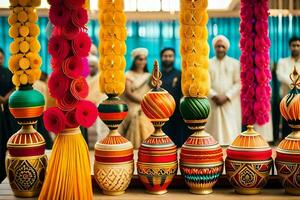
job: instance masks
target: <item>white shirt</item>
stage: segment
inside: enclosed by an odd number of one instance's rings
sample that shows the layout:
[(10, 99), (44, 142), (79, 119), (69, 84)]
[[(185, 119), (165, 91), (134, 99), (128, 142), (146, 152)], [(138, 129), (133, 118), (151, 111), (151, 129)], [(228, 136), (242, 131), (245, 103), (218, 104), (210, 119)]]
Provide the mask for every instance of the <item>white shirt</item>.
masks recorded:
[(288, 93), (290, 89), (290, 85), (292, 82), (289, 77), (290, 74), (293, 70), (295, 66), (297, 70), (300, 74), (300, 59), (297, 61), (291, 57), (286, 57), (288, 58), (283, 58), (278, 61), (277, 69), (276, 72), (277, 78), (280, 82), (281, 83), (280, 88), (280, 93), (281, 97), (284, 97)]

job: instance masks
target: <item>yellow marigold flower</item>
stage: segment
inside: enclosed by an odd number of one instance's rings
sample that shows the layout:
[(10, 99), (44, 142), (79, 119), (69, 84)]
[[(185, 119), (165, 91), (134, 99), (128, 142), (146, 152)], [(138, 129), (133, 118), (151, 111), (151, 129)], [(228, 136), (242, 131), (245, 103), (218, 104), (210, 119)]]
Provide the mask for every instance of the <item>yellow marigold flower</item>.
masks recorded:
[(23, 59), (22, 57), (19, 61), (19, 64), (20, 68), (24, 70), (29, 68), (30, 64), (30, 62), (28, 58), (23, 57)]
[(29, 43), (26, 41), (24, 41), (20, 43), (20, 51), (23, 53), (29, 52), (28, 51), (30, 47)]
[(9, 0), (11, 6), (17, 6), (18, 4), (18, 0)]
[(34, 56), (34, 53), (33, 52), (29, 52), (24, 56), (27, 56), (25, 57), (29, 59)]
[(36, 7), (40, 6), (41, 2), (41, 0), (31, 0), (31, 6)]
[(19, 61), (22, 56), (22, 54), (18, 54), (10, 56), (8, 66), (9, 64), (9, 68), (12, 73), (15, 73), (18, 69), (19, 71)]
[(17, 14), (13, 13), (9, 15), (8, 20), (9, 25), (13, 25), (13, 24), (17, 23), (18, 18)]
[(14, 13), (17, 13), (24, 10), (23, 7), (14, 7), (13, 9)]
[(13, 40), (17, 41), (19, 43), (23, 41), (24, 41), (24, 37), (18, 37)]
[(18, 14), (18, 21), (20, 21), (22, 23), (26, 22), (28, 20), (28, 16), (26, 12), (24, 11), (20, 11)]
[(35, 38), (31, 40), (30, 43), (30, 51), (38, 53), (39, 52), (41, 48), (40, 44), (36, 38)]
[(15, 74), (20, 76), (21, 75), (24, 73), (24, 70), (20, 69), (21, 70), (17, 70), (15, 73)]
[(106, 94), (113, 94), (114, 92), (114, 84), (112, 83), (107, 83), (106, 85), (105, 83), (104, 89)]
[(32, 84), (36, 81), (35, 76), (32, 72), (31, 74), (28, 74), (28, 83), (31, 84)]
[(37, 37), (39, 35), (40, 31), (39, 27), (35, 24), (33, 23), (28, 22), (27, 21), (26, 26), (28, 26), (31, 38), (32, 37)]
[(25, 11), (28, 13), (32, 12), (36, 9), (33, 7), (25, 7)]
[(13, 24), (9, 29), (9, 35), (11, 38), (15, 38), (18, 37), (19, 33), (19, 27), (22, 25), (19, 23), (15, 23), (17, 24)]
[(14, 41), (10, 43), (10, 52), (13, 54), (15, 54), (19, 52), (19, 42), (15, 40)]
[(38, 55), (40, 54), (29, 52), (31, 53), (26, 54), (26, 56), (30, 61), (30, 65), (32, 69), (36, 69), (40, 68), (41, 64), (42, 64), (42, 60), (40, 56)]
[(209, 91), (208, 85), (204, 84), (194, 83), (190, 85), (189, 92), (190, 95), (188, 96), (195, 97), (203, 97), (208, 95), (208, 91)]
[(29, 32), (29, 27), (24, 25), (19, 28), (20, 35), (24, 37), (28, 36)]
[(15, 74), (14, 74), (12, 78), (12, 82), (15, 86), (19, 87), (20, 86), (20, 82), (19, 75)]
[(39, 80), (41, 76), (41, 71), (38, 67), (38, 69), (33, 69), (33, 73), (32, 73), (34, 76), (35, 80)]
[(33, 11), (34, 12), (29, 12), (28, 15), (29, 22), (34, 23), (38, 21), (38, 17), (37, 13)]
[(30, 1), (31, 0), (19, 0), (19, 4), (22, 6), (26, 6), (29, 5)]
[(28, 75), (27, 74), (24, 74), (20, 75), (20, 83), (24, 85), (26, 85), (28, 82)]

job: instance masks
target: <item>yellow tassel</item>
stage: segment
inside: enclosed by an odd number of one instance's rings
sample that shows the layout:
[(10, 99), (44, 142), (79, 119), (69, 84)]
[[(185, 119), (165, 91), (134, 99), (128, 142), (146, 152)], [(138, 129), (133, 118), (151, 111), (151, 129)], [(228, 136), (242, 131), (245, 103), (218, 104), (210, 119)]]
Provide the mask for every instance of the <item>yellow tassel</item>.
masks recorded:
[(89, 153), (87, 145), (81, 133), (79, 127), (75, 129), (67, 129), (63, 132), (59, 134), (55, 140), (53, 147), (51, 156), (47, 168), (45, 180), (43, 185), (42, 190), (38, 199), (41, 200), (88, 200), (93, 199), (92, 185), (91, 178), (91, 170), (89, 157)]

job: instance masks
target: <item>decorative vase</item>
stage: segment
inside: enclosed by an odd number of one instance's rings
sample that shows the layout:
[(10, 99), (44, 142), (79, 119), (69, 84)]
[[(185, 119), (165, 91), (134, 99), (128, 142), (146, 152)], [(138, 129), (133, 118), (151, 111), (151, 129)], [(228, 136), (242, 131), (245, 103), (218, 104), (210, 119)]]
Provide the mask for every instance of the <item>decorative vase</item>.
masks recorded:
[(293, 131), (283, 140), (280, 143), (276, 151), (277, 155), (276, 156), (275, 163), (277, 170), (277, 172), (281, 179), (281, 182), (287, 193), (295, 195), (300, 195), (300, 130), (300, 125), (299, 121), (300, 117), (299, 107), (300, 103), (299, 85), (299, 75), (295, 68), (294, 71), (290, 76), (294, 86), (290, 93), (283, 98), (280, 104), (280, 110), (282, 115), (288, 122)]
[(98, 106), (98, 110), (100, 119), (109, 127), (110, 131), (107, 137), (105, 137), (102, 141), (98, 141), (95, 145), (95, 153), (94, 176), (96, 181), (102, 190), (104, 194), (111, 195), (119, 195), (123, 194), (128, 187), (132, 178), (134, 169), (133, 154), (133, 147), (131, 143), (125, 138), (121, 136), (117, 130), (119, 126), (127, 114), (128, 110), (126, 103), (122, 101), (119, 97), (110, 97)]
[(196, 194), (208, 194), (212, 193), (212, 188), (215, 184), (222, 173), (223, 169), (223, 154), (221, 146), (218, 143), (210, 134), (204, 131), (205, 125), (210, 111), (210, 107), (209, 102), (207, 98), (184, 97), (181, 101), (180, 110), (185, 122), (187, 123), (189, 128), (194, 132), (187, 140), (184, 144), (181, 149), (180, 158), (180, 169), (185, 181), (190, 188), (190, 192)]
[(161, 82), (160, 80), (161, 74), (159, 70), (157, 61), (155, 61), (152, 79), (152, 84), (155, 88), (148, 92), (144, 97), (141, 104), (141, 107), (143, 111), (153, 124), (155, 128), (155, 130), (141, 145), (138, 152), (138, 157), (137, 168), (139, 177), (141, 181), (145, 186), (147, 191), (152, 194), (163, 194), (167, 193), (167, 188), (176, 174), (178, 166), (177, 161), (177, 148), (170, 138), (160, 129), (173, 113), (175, 109), (175, 102), (172, 96), (164, 89), (160, 88)]
[(237, 193), (242, 194), (255, 194), (260, 193), (262, 189), (267, 182), (268, 177), (273, 164), (272, 157), (272, 150), (268, 144), (259, 133), (255, 131), (252, 125), (247, 125), (247, 131), (241, 133), (227, 149), (227, 157), (225, 161), (225, 165), (226, 173), (230, 183), (234, 188)]
[(19, 197), (31, 197), (38, 196), (44, 180), (47, 163), (47, 158), (45, 154), (45, 139), (32, 127), (37, 123), (37, 119), (41, 116), (44, 109), (44, 98), (42, 94), (28, 85), (29, 86), (22, 86), (17, 90), (13, 92), (9, 99), (9, 108), (11, 113), (22, 127), (19, 131), (10, 137), (7, 144), (8, 152), (6, 159), (6, 171), (10, 185), (15, 195)]

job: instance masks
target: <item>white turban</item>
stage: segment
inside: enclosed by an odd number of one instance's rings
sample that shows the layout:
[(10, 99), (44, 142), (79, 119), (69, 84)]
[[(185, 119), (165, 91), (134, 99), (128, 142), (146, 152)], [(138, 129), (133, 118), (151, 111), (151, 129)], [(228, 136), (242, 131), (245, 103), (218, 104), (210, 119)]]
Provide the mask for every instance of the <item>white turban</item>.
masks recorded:
[(88, 61), (89, 65), (96, 65), (97, 67), (98, 63), (98, 57), (94, 55), (89, 55), (88, 57)]
[(143, 55), (147, 57), (148, 53), (148, 50), (145, 48), (136, 48), (131, 51), (131, 56), (133, 60), (136, 56), (138, 56)]
[(223, 35), (217, 35), (212, 41), (213, 46), (215, 49), (215, 46), (218, 41), (222, 41), (224, 45), (226, 50), (228, 50), (230, 46), (230, 42), (229, 42), (228, 38)]

